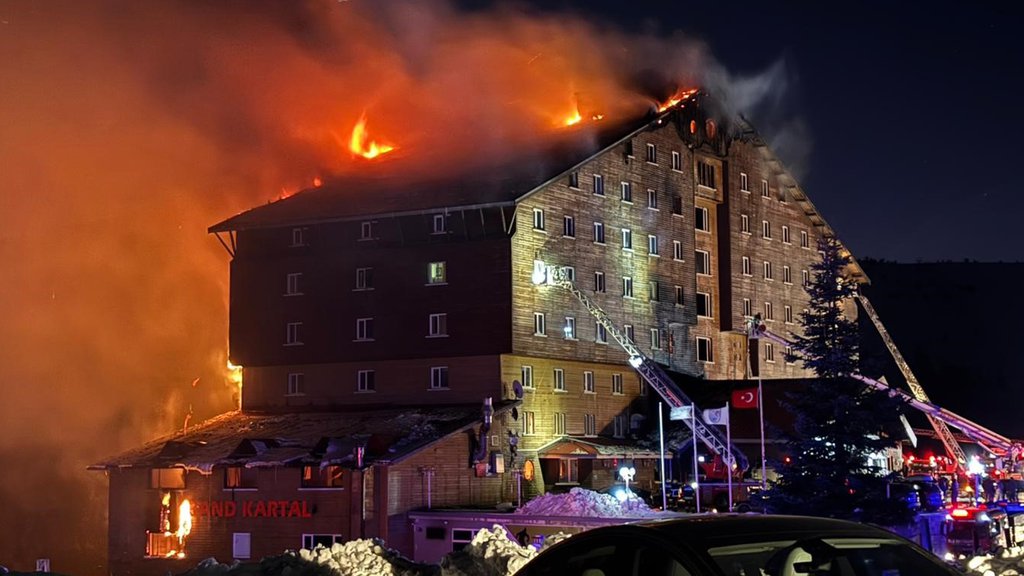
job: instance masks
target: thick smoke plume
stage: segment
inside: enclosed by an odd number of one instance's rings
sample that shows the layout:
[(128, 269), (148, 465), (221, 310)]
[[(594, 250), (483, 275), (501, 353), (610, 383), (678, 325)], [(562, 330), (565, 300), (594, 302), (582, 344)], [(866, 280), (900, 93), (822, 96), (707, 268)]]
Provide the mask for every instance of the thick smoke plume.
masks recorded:
[(194, 423), (236, 406), (236, 391), (226, 380), (228, 255), (205, 229), (228, 216), (326, 178), (368, 169), (368, 162), (347, 152), (352, 125), (365, 113), (370, 137), (392, 142), (398, 149), (379, 160), (413, 175), (497, 156), (555, 132), (572, 112), (616, 118), (645, 110), (674, 87), (698, 85), (709, 60), (703, 45), (680, 37), (634, 36), (566, 14), (537, 15), (507, 7), (461, 12), (442, 2), (133, 1), (8, 1), (0, 5), (0, 250), (4, 281), (0, 285), (0, 479), (0, 558), (20, 571), (34, 568), (34, 558), (51, 558), (54, 571), (84, 575), (105, 573), (106, 483), (102, 473), (85, 471), (86, 465), (183, 426), (188, 413)]

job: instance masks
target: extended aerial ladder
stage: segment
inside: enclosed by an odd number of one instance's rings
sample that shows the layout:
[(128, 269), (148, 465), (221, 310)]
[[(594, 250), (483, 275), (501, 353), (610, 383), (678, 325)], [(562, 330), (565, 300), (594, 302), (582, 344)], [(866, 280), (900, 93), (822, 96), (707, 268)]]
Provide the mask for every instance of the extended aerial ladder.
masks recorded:
[[(636, 347), (634, 343), (613, 324), (605, 312), (577, 287), (565, 268), (546, 264), (540, 260), (534, 260), (533, 284), (554, 286), (567, 290), (579, 300), (587, 310), (606, 331), (627, 353), (629, 363), (647, 383), (672, 408), (690, 408), (699, 414), (700, 410), (659, 366)], [(699, 439), (713, 452), (723, 458), (731, 470), (735, 458), (724, 435), (716, 428), (705, 425), (699, 417), (682, 419), (691, 429), (695, 438)]]
[[(918, 383), (917, 387), (924, 399), (892, 387), (881, 381), (859, 374), (851, 374), (850, 377), (876, 389), (901, 398), (913, 407), (926, 415), (931, 420), (940, 423), (947, 436), (941, 438), (951, 456), (955, 455), (956, 463), (961, 470), (965, 469), (967, 462), (962, 450), (946, 426), (951, 425), (960, 430), (967, 436), (990, 452), (1002, 451), (1008, 454), (1019, 452), (1020, 446), (1009, 439), (983, 426), (930, 402)], [(757, 314), (748, 324), (748, 337), (753, 339), (766, 338), (787, 347), (799, 353), (799, 348), (791, 341), (768, 330)], [(937, 427), (936, 433), (942, 434)]]

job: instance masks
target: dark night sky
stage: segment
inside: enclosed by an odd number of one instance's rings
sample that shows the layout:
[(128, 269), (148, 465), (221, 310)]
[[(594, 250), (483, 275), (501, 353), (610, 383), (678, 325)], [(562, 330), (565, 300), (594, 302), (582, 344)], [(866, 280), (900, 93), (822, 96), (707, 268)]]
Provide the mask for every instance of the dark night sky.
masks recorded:
[[(775, 75), (774, 104), (748, 114), (794, 172), (812, 201), (856, 256), (902, 261), (1024, 261), (1024, 243), (1017, 232), (1019, 215), (1024, 208), (1015, 168), (1023, 154), (1024, 113), (1019, 103), (1024, 76), (1024, 49), (1019, 39), (1022, 9), (1009, 3), (979, 2), (868, 2), (846, 3), (801, 1), (771, 2), (630, 2), (604, 0), (586, 3), (588, 12), (639, 30), (680, 31), (708, 42), (712, 53), (731, 75), (760, 75), (781, 62), (785, 70)], [(547, 10), (580, 4), (542, 2)]]

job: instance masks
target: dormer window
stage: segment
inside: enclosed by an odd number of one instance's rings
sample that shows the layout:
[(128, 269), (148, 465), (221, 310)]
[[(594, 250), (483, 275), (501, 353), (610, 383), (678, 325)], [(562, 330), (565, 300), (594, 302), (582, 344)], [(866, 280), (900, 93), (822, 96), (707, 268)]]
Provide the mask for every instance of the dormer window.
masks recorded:
[(443, 214), (434, 214), (433, 217), (433, 225), (432, 234), (446, 234), (448, 230), (447, 229), (447, 215)]

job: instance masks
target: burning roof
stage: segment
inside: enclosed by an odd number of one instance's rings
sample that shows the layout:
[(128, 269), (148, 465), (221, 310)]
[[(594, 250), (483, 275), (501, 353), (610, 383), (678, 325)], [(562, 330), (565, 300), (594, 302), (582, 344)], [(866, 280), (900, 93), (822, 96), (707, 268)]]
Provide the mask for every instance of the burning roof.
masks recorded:
[[(364, 464), (398, 461), (443, 438), (479, 423), (481, 419), (480, 404), (470, 405), (314, 413), (260, 414), (235, 411), (222, 414), (188, 430), (160, 438), (135, 449), (90, 466), (94, 470), (125, 468), (164, 468), (179, 467), (209, 473), (216, 467), (238, 466), (253, 467), (287, 466), (293, 464), (355, 466), (354, 448), (364, 448)], [(495, 405), (495, 414), (510, 409), (516, 402), (506, 402)]]

